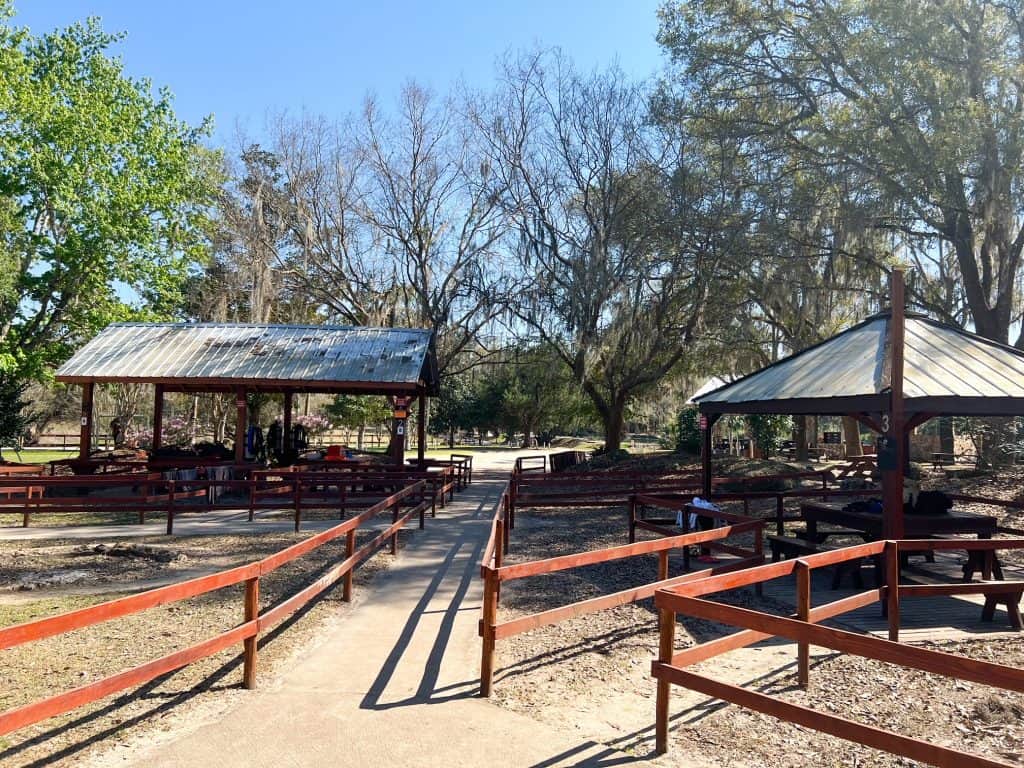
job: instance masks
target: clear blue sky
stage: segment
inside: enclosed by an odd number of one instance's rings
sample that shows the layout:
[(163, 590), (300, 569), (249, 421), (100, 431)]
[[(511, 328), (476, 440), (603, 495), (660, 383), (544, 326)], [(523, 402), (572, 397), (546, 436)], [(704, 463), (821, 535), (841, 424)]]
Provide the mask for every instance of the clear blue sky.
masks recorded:
[(507, 50), (529, 49), (537, 45), (562, 47), (584, 69), (617, 60), (626, 72), (640, 77), (652, 74), (661, 65), (661, 53), (655, 41), (657, 0), (376, 0), (277, 0), (15, 0), (16, 22), (38, 33), (93, 15), (101, 17), (105, 30), (126, 32), (129, 36), (115, 48), (130, 75), (150, 77), (156, 86), (167, 85), (174, 93), (178, 116), (194, 123), (209, 113), (215, 115), (217, 141), (230, 141), (237, 124), (257, 135), (268, 112), (310, 110), (336, 118), (358, 108), (366, 92), (374, 92), (387, 104), (410, 77), (441, 92), (461, 78), (474, 87), (484, 87), (493, 80), (495, 58)]

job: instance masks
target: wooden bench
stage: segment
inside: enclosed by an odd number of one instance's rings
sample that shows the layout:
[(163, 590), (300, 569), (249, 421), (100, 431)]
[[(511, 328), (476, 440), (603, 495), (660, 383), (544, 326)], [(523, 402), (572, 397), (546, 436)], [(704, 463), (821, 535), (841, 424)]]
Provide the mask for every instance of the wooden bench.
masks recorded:
[[(792, 536), (767, 535), (772, 554), (772, 562), (778, 562), (784, 557), (788, 559), (806, 554), (814, 554), (843, 548), (825, 543)], [(831, 589), (835, 590), (840, 588), (843, 573), (850, 573), (857, 588), (862, 589), (864, 585), (861, 573), (861, 559), (837, 563), (834, 567)], [(880, 584), (879, 580), (881, 576), (881, 565), (878, 559), (874, 558), (876, 583)], [(844, 531), (831, 531), (832, 535), (838, 534), (857, 533)]]

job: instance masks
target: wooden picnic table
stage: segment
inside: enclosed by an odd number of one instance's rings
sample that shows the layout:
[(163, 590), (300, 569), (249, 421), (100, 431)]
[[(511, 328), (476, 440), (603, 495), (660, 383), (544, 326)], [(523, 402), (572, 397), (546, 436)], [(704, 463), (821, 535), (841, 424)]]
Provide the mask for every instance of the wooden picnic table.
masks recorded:
[[(993, 516), (964, 512), (953, 511), (940, 515), (920, 515), (908, 514), (904, 516), (905, 537), (909, 539), (958, 534), (973, 534), (982, 539), (992, 538), (997, 528), (997, 519)], [(808, 537), (812, 538), (817, 535), (818, 523), (825, 523), (862, 532), (866, 542), (883, 538), (883, 515), (865, 512), (847, 511), (841, 505), (822, 502), (808, 502), (801, 506), (802, 515), (806, 521)]]

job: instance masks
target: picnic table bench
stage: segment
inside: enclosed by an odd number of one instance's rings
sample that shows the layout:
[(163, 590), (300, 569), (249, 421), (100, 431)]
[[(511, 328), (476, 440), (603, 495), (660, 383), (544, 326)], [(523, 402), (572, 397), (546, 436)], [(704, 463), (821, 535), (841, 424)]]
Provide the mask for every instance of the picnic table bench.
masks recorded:
[[(828, 544), (826, 539), (832, 536), (862, 536), (861, 532), (856, 530), (831, 528), (819, 530), (812, 534), (806, 532), (801, 536), (768, 535), (767, 538), (771, 549), (773, 562), (779, 562), (783, 557), (787, 559), (803, 555), (842, 549), (841, 545)], [(848, 573), (852, 576), (854, 584), (857, 588), (863, 588), (860, 559), (838, 563), (834, 566), (831, 590), (839, 589), (843, 575)], [(874, 558), (876, 585), (881, 577), (881, 564), (878, 558)]]

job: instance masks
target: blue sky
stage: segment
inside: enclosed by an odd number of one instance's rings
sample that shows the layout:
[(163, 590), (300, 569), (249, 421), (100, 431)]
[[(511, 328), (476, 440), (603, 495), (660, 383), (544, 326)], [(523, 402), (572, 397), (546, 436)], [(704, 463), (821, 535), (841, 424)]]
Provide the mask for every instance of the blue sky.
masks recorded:
[(584, 69), (616, 61), (626, 72), (641, 77), (654, 73), (663, 61), (655, 40), (657, 0), (438, 0), (434, 2), (325, 0), (244, 0), (15, 0), (16, 22), (38, 33), (93, 15), (100, 16), (107, 31), (126, 31), (129, 37), (116, 47), (130, 75), (147, 77), (173, 90), (178, 116), (194, 123), (211, 112), (215, 117), (217, 142), (230, 142), (237, 125), (257, 136), (268, 112), (307, 110), (337, 118), (358, 108), (366, 92), (375, 92), (386, 105), (410, 77), (441, 92), (461, 78), (474, 87), (484, 87), (493, 80), (495, 58), (505, 51), (527, 49), (537, 45), (562, 47)]

